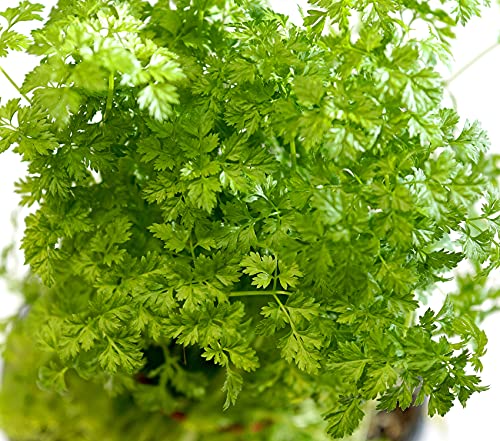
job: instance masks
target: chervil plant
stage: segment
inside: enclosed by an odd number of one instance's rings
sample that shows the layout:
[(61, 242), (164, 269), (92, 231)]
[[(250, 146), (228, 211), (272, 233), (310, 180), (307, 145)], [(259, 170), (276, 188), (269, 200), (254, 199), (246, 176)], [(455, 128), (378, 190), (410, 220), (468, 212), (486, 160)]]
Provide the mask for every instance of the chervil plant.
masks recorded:
[[(19, 49), (39, 57), (39, 65), (21, 81), (10, 77), (5, 62), (1, 70), (19, 91), (19, 96), (0, 107), (0, 150), (14, 149), (28, 165), (28, 175), (17, 184), (23, 204), (34, 208), (26, 220), (22, 249), (31, 273), (18, 283), (27, 306), (6, 324), (9, 334), (6, 347), (0, 422), (12, 440), (297, 440), (322, 440), (347, 437), (357, 430), (367, 409), (405, 408), (428, 400), (429, 415), (445, 414), (457, 399), (464, 405), (471, 394), (484, 389), (478, 376), (487, 338), (478, 326), (498, 292), (486, 286), (489, 274), (499, 266), (500, 201), (496, 187), (497, 163), (485, 155), (489, 140), (477, 122), (461, 121), (455, 110), (442, 107), (444, 82), (435, 66), (449, 59), (454, 26), (479, 13), (480, 0), (441, 0), (434, 3), (412, 0), (312, 0), (301, 27), (255, 0), (60, 0), (46, 21), (41, 18), (42, 5), (25, 1), (1, 13), (0, 56)], [(467, 271), (436, 310), (421, 308), (459, 266)], [(18, 23), (42, 19), (43, 25), (28, 36), (18, 33)], [(353, 435), (363, 439), (363, 427)]]

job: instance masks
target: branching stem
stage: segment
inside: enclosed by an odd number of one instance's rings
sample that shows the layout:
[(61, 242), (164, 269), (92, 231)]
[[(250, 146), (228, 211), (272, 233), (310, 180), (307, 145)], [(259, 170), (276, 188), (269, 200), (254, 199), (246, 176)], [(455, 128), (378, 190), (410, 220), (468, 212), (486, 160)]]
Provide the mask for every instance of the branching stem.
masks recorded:
[(273, 296), (283, 313), (285, 314), (289, 321), (289, 323), (293, 333), (296, 335), (298, 334), (295, 324), (292, 319), (288, 311), (284, 305), (276, 294), (273, 295)]

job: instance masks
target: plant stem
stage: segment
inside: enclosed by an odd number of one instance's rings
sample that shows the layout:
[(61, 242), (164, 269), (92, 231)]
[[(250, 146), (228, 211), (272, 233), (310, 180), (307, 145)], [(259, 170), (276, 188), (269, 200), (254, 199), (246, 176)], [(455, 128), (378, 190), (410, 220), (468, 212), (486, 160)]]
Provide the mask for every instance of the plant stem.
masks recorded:
[(236, 291), (229, 293), (229, 297), (250, 296), (277, 295), (291, 295), (291, 293), (286, 291), (280, 290), (272, 290), (268, 291)]
[(170, 356), (168, 349), (164, 343), (160, 344), (165, 361), (164, 359), (164, 367), (160, 375), (160, 393), (164, 396), (162, 397), (167, 398), (167, 390), (166, 388), (168, 379), (167, 362)]
[(410, 328), (413, 324), (414, 320), (414, 313), (413, 311), (408, 313), (407, 314), (405, 321), (405, 326), (406, 328)]
[(342, 170), (346, 173), (353, 177), (359, 184), (363, 186), (364, 184), (356, 174), (351, 170), (347, 168), (343, 168)]
[(274, 294), (273, 296), (282, 311), (286, 316), (287, 317), (291, 328), (293, 333), (295, 334), (295, 337), (298, 333), (297, 330), (291, 316), (286, 308), (279, 298)]
[(190, 253), (193, 261), (193, 265), (196, 260), (196, 256), (195, 254), (193, 242), (191, 237), (189, 241), (190, 249)]
[(500, 44), (499, 42), (495, 42), (495, 43), (484, 50), (471, 60), (449, 78), (445, 81), (445, 85), (448, 85), (471, 67), (477, 62), (492, 51)]
[(112, 71), (109, 76), (108, 87), (108, 92), (106, 104), (105, 112), (103, 120), (106, 121), (112, 108), (114, 89), (115, 85), (114, 84), (114, 74)]
[(454, 94), (448, 89), (448, 91), (447, 89), (450, 98), (452, 102), (453, 109), (457, 111), (458, 109), (458, 105), (457, 100)]
[(296, 152), (296, 148), (295, 139), (292, 139), (290, 143), (290, 150), (291, 156), (292, 168), (295, 169), (296, 167), (296, 157), (297, 153)]
[(18, 92), (22, 97), (24, 97), (29, 104), (32, 105), (32, 102), (30, 98), (24, 93), (23, 93), (21, 89), (15, 82), (1, 66), (0, 65), (0, 70), (2, 73), (12, 85)]

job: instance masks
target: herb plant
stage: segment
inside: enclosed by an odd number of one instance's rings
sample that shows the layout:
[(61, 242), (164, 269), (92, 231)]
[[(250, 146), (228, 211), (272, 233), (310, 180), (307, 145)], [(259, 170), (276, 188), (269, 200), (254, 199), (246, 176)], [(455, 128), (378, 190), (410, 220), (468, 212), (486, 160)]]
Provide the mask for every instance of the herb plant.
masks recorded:
[[(423, 403), (427, 396), (429, 415), (445, 414), (457, 399), (464, 405), (472, 393), (485, 389), (478, 376), (487, 338), (478, 325), (496, 291), (485, 286), (490, 273), (498, 267), (500, 212), (496, 158), (487, 157), (488, 139), (478, 122), (461, 122), (455, 110), (442, 107), (444, 82), (435, 66), (449, 60), (454, 27), (480, 13), (480, 0), (441, 0), (434, 3), (414, 0), (312, 0), (301, 27), (255, 0), (78, 0), (60, 0), (43, 24), (28, 36), (17, 32), (17, 23), (41, 19), (42, 5), (25, 1), (1, 13), (0, 57), (18, 49), (39, 57), (40, 62), (21, 84), (9, 77), (21, 95), (0, 107), (0, 150), (13, 148), (28, 165), (28, 175), (17, 184), (24, 205), (35, 207), (27, 218), (22, 247), (30, 273), (18, 283), (28, 305), (9, 321), (0, 422), (13, 440), (317, 440), (347, 437), (355, 432), (372, 403), (385, 410)], [(421, 308), (458, 266), (468, 270), (437, 311)], [(427, 36), (416, 36), (415, 27), (428, 29)]]

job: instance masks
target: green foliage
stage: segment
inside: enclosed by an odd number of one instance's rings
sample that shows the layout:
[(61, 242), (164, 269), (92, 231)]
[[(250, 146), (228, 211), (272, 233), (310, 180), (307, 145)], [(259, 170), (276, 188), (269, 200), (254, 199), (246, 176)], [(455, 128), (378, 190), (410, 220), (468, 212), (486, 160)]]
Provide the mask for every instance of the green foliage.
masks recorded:
[[(40, 20), (41, 5), (25, 1), (1, 14), (0, 57), (18, 49), (39, 57), (39, 63), (18, 88), (21, 97), (0, 106), (0, 152), (12, 147), (28, 164), (28, 175), (17, 184), (24, 204), (35, 208), (27, 218), (22, 246), (32, 282), (20, 284), (27, 303), (23, 319), (13, 319), (6, 352), (5, 396), (37, 397), (1, 407), (2, 424), (15, 440), (124, 439), (157, 440), (166, 432), (176, 439), (223, 440), (319, 440), (351, 436), (363, 419), (368, 402), (375, 400), (381, 409), (405, 408), (429, 396), (429, 414), (445, 414), (457, 400), (464, 405), (472, 393), (483, 390), (478, 375), (487, 340), (479, 322), (496, 308), (497, 291), (486, 288), (489, 274), (499, 266), (500, 202), (497, 161), (487, 156), (489, 140), (478, 122), (461, 122), (458, 113), (441, 105), (444, 82), (436, 70), (437, 61), (449, 59), (454, 27), (479, 13), (481, 1), (441, 1), (442, 9), (417, 1), (313, 0), (300, 27), (254, 0), (158, 0), (154, 5), (142, 0), (60, 0), (41, 27), (26, 37), (13, 29), (19, 21)], [(440, 283), (454, 277), (454, 269), (468, 265), (471, 269), (438, 311), (421, 309)], [(412, 27), (417, 21), (429, 25), (428, 39), (416, 39)], [(16, 350), (17, 340), (29, 341), (25, 366)], [(144, 427), (139, 435), (128, 427)]]

